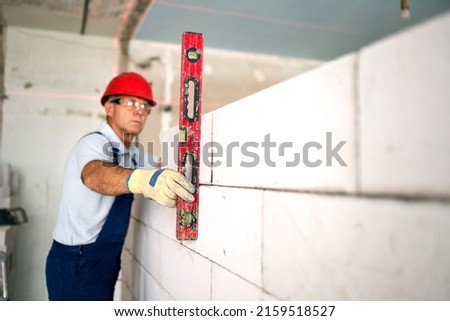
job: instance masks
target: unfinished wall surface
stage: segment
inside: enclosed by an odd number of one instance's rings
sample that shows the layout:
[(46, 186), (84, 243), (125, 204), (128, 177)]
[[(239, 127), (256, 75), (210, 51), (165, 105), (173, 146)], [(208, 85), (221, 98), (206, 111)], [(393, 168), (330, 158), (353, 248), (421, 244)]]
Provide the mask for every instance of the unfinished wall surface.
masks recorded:
[(97, 129), (104, 116), (98, 100), (106, 83), (113, 74), (114, 56), (113, 41), (107, 38), (81, 36), (69, 34), (10, 27), (7, 30), (5, 77), (6, 93), (8, 97), (3, 103), (3, 125), (1, 162), (10, 164), (20, 177), (20, 205), (27, 211), (29, 222), (16, 229), (16, 242), (14, 262), (15, 277), (12, 300), (47, 300), (44, 271), (45, 261), (52, 239), (52, 232), (58, 209), (62, 175), (66, 157), (76, 141), (86, 133)]
[[(213, 144), (212, 157), (204, 147), (201, 166), (199, 240), (179, 242), (175, 238), (175, 210), (162, 207), (149, 200), (140, 200), (140, 210), (134, 212), (124, 255), (121, 298), (129, 300), (450, 300), (450, 181), (450, 93), (447, 88), (450, 81), (450, 15), (447, 14), (367, 47), (203, 116), (202, 121), (202, 145)], [(163, 141), (171, 143), (177, 133), (177, 127), (164, 132)], [(176, 168), (172, 149), (164, 156), (169, 167)]]

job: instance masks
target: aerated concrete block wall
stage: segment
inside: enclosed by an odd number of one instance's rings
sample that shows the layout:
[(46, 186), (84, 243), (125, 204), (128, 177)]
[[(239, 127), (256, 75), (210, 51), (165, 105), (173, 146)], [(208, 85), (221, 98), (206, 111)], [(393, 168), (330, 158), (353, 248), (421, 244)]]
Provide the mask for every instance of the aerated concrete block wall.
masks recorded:
[[(175, 238), (175, 210), (161, 207), (153, 202), (143, 199), (133, 217), (124, 255), (121, 295), (126, 300), (450, 300), (450, 288), (450, 15), (447, 14), (400, 34), (395, 35), (301, 75), (202, 116), (202, 145), (210, 145), (213, 156), (208, 158), (204, 147), (201, 168), (199, 240), (179, 242)], [(165, 132), (164, 142), (171, 143), (177, 133), (177, 127)], [(175, 168), (174, 148), (164, 156), (169, 167)]]

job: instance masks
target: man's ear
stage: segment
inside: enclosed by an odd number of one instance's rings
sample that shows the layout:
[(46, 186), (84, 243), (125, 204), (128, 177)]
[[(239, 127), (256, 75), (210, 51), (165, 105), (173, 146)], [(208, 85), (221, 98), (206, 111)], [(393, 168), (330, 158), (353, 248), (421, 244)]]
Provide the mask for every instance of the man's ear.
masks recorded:
[(104, 106), (106, 114), (108, 117), (112, 117), (114, 110), (114, 104), (111, 102), (107, 101)]

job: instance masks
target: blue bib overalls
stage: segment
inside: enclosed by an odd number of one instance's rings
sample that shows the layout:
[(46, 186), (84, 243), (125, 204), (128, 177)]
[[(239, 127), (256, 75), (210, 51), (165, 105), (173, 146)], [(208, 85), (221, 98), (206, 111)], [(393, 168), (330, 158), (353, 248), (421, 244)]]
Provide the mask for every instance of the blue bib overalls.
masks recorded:
[[(133, 194), (117, 195), (105, 222), (97, 239), (93, 244), (69, 246), (54, 241), (48, 255), (46, 265), (46, 277), (49, 300), (68, 300), (73, 301), (104, 300), (113, 300), (114, 289), (121, 266), (121, 254), (130, 221), (131, 206), (134, 198)], [(113, 150), (115, 163), (118, 163), (117, 150)]]

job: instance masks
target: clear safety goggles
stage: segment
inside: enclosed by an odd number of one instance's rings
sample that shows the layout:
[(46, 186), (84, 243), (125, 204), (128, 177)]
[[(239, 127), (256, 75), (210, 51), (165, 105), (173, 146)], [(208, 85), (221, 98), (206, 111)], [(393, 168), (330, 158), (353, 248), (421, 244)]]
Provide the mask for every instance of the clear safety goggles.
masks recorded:
[(118, 97), (110, 100), (112, 103), (125, 107), (130, 110), (142, 110), (146, 112), (148, 114), (152, 113), (151, 112), (152, 107), (147, 103), (140, 102), (135, 100), (131, 98), (126, 98)]

